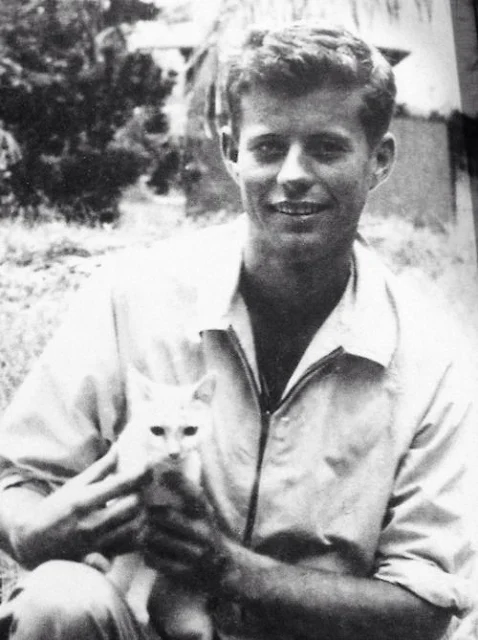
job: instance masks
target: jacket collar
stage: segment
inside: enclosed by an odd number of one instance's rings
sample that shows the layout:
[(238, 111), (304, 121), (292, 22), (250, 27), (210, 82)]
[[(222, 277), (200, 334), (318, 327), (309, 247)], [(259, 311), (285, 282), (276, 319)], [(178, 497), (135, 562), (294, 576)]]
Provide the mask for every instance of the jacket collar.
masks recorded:
[[(340, 347), (347, 353), (373, 361), (384, 367), (388, 367), (396, 347), (397, 337), (397, 316), (390, 290), (390, 284), (393, 276), (359, 236), (354, 245), (352, 273), (344, 293), (338, 304), (317, 332), (303, 356), (285, 391), (293, 385), (309, 367)], [(244, 215), (220, 231), (219, 252), (212, 251), (208, 272), (201, 280), (199, 295), (199, 322), (196, 326), (196, 331), (225, 330), (233, 327), (243, 347), (254, 374), (258, 377), (250, 322), (244, 302), (238, 291), (239, 278), (243, 257), (243, 249), (247, 232), (247, 220)]]
[(235, 299), (238, 295), (238, 287), (243, 258), (243, 251), (246, 239), (247, 229), (247, 220), (245, 215), (241, 215), (239, 218), (228, 224), (219, 226), (213, 229), (207, 240), (206, 252), (202, 254), (205, 262), (204, 269), (198, 279), (198, 311), (192, 330), (198, 334), (208, 330), (227, 330), (231, 324), (232, 317), (231, 313), (235, 305)]
[(298, 381), (308, 368), (334, 351), (340, 348), (346, 353), (375, 362), (385, 368), (389, 366), (396, 348), (397, 340), (397, 318), (390, 294), (388, 280), (391, 276), (372, 251), (368, 249), (362, 239), (358, 238), (354, 246), (352, 270), (347, 286), (338, 304), (314, 336), (286, 387), (284, 394)]

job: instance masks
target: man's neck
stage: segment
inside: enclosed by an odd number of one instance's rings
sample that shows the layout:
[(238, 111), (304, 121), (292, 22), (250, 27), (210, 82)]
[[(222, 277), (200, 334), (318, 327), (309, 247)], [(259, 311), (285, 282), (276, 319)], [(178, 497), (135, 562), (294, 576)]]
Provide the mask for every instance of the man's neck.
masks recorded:
[(350, 252), (342, 254), (329, 260), (305, 259), (291, 259), (281, 254), (276, 259), (274, 255), (258, 255), (251, 251), (246, 251), (243, 276), (241, 285), (250, 301), (255, 301), (258, 307), (283, 317), (305, 322), (314, 321), (315, 314), (320, 314), (324, 320), (336, 305), (346, 286), (350, 272), (351, 259)]
[(314, 335), (333, 310), (343, 293), (350, 273), (350, 257), (327, 265), (319, 264), (310, 260), (306, 262), (273, 260), (257, 261), (251, 260), (251, 254), (246, 254), (240, 282), (240, 289), (249, 311), (255, 343), (257, 362), (263, 383), (266, 388), (269, 406), (276, 406), (290, 377), (298, 364)]

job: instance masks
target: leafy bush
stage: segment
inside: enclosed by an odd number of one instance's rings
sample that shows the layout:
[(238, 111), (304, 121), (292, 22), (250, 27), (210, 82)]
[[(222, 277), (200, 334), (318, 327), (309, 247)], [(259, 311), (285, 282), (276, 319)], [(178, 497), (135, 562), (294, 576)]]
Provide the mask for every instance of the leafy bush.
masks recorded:
[(115, 216), (117, 198), (121, 189), (136, 179), (144, 166), (144, 156), (111, 145), (115, 132), (128, 121), (136, 107), (154, 106), (155, 120), (150, 126), (168, 128), (161, 108), (174, 83), (172, 75), (164, 75), (149, 53), (127, 52), (125, 24), (156, 15), (158, 11), (153, 4), (135, 0), (112, 0), (107, 10), (96, 0), (47, 0), (33, 3), (34, 9), (29, 11), (11, 0), (5, 0), (0, 9), (0, 116), (18, 141), (23, 155), (22, 170), (26, 180), (17, 181), (23, 192), (16, 194), (20, 201), (40, 199), (61, 207), (67, 218), (91, 222)]
[(180, 183), (183, 160), (184, 150), (180, 141), (167, 134), (168, 122), (166, 115), (158, 108), (147, 108), (137, 109), (126, 125), (117, 131), (114, 138), (114, 145), (126, 148), (130, 151), (134, 150), (139, 158), (144, 158), (149, 179), (146, 183), (158, 194), (163, 194), (168, 192), (172, 186)]
[(134, 183), (144, 170), (147, 159), (136, 151), (114, 146), (108, 147), (103, 151), (90, 146), (72, 153), (66, 153), (59, 157), (42, 156), (36, 174), (41, 177), (42, 187), (49, 200), (60, 208), (66, 220), (90, 223), (113, 221), (117, 214), (117, 203), (124, 186)]

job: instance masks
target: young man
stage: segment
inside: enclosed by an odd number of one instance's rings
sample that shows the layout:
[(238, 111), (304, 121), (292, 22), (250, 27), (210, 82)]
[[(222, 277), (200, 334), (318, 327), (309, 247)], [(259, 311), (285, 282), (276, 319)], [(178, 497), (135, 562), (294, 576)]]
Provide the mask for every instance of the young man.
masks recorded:
[[(458, 620), (473, 604), (469, 579), (474, 555), (469, 527), (467, 453), (471, 451), (471, 393), (450, 345), (450, 333), (440, 333), (423, 304), (406, 291), (357, 237), (357, 225), (369, 192), (387, 177), (394, 157), (394, 141), (388, 130), (396, 92), (391, 69), (379, 53), (345, 31), (300, 24), (275, 31), (253, 31), (225, 71), (225, 90), (231, 126), (222, 130), (222, 147), (229, 170), (241, 189), (246, 219), (171, 241), (155, 252), (107, 272), (88, 286), (66, 323), (25, 382), (4, 419), (0, 442), (3, 466), (0, 525), (2, 547), (32, 571), (5, 608), (3, 622), (13, 638), (142, 638), (146, 632), (104, 575), (79, 562), (88, 551), (107, 555), (141, 547), (150, 566), (189, 579), (210, 595), (211, 611), (219, 638), (434, 639), (451, 636)], [(181, 383), (199, 378), (206, 369), (217, 372), (213, 431), (203, 450), (204, 493), (176, 477), (171, 484), (185, 508), (145, 513), (137, 494), (147, 479), (116, 474), (113, 442), (127, 421), (126, 370), (132, 365), (158, 381)], [(151, 635), (161, 631), (155, 589), (150, 600)]]

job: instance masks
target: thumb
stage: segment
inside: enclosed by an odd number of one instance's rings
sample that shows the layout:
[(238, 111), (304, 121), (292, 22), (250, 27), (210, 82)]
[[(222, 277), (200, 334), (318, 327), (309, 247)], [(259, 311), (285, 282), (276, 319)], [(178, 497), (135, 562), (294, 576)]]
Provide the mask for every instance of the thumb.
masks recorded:
[(117, 463), (117, 449), (115, 445), (112, 445), (105, 455), (96, 461), (81, 473), (73, 479), (79, 484), (84, 485), (88, 485), (102, 480), (112, 473), (116, 471)]

